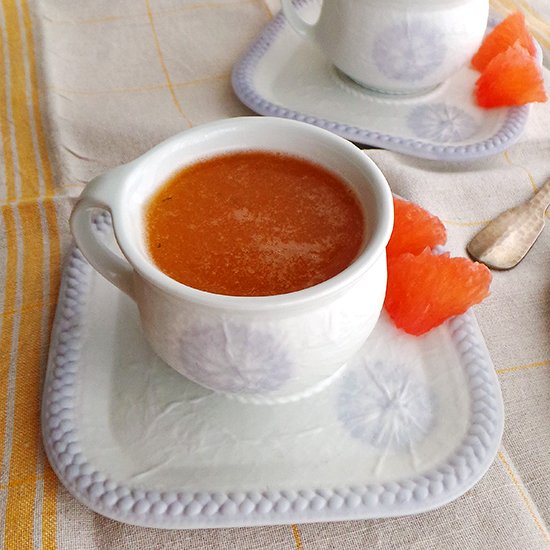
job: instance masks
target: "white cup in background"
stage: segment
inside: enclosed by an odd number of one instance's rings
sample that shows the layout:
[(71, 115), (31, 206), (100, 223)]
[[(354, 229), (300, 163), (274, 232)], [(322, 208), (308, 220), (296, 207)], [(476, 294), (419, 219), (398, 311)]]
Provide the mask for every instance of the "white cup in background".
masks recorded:
[(304, 20), (291, 0), (282, 0), (283, 12), (291, 27), (302, 36), (317, 43), (325, 55), (337, 68), (361, 85), (379, 92), (395, 94), (407, 94), (420, 93), (433, 88), (455, 73), (470, 60), (481, 44), (487, 24), (489, 5), (488, 0), (323, 0), (318, 19), (313, 25)]

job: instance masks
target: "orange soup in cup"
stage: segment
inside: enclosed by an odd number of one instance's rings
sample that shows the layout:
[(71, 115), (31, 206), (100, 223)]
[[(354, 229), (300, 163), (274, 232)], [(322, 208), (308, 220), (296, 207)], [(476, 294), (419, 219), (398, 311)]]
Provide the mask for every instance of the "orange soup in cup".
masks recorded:
[(174, 174), (152, 197), (146, 207), (146, 235), (149, 254), (159, 269), (172, 278), (188, 286), (216, 294), (236, 296), (268, 296), (288, 293), (310, 287), (329, 279), (349, 266), (358, 255), (364, 243), (365, 233), (365, 217), (356, 194), (342, 179), (325, 168), (306, 160), (285, 154), (257, 151), (247, 151), (215, 156), (195, 163)]

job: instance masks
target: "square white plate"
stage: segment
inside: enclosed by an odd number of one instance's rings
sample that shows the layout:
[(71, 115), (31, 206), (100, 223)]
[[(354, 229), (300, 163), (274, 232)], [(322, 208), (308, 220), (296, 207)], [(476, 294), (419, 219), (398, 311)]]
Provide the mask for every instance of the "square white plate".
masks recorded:
[[(391, 96), (369, 91), (336, 70), (315, 44), (299, 36), (289, 25), (280, 12), (266, 27), (233, 69), (232, 82), (236, 94), (244, 104), (259, 114), (297, 119), (322, 127), (356, 143), (393, 150), (418, 157), (442, 160), (466, 160), (496, 154), (503, 151), (515, 142), (522, 132), (528, 118), (529, 106), (507, 108), (483, 109), (476, 105), (474, 99), (474, 85), (480, 73), (466, 66), (433, 91), (417, 96)], [(297, 0), (296, 4), (306, 20), (315, 20), (319, 10), (317, 0)], [(539, 61), (542, 62), (542, 53), (537, 43)], [(489, 30), (496, 23), (491, 20)]]
[[(470, 312), (418, 339), (396, 330), (384, 316), (365, 346), (340, 379), (315, 396), (285, 405), (246, 405), (211, 392), (187, 380), (158, 359), (142, 337), (136, 305), (94, 271), (76, 249), (66, 262), (53, 332), (43, 400), (43, 437), (49, 459), (60, 480), (79, 501), (105, 516), (136, 525), (170, 528), (220, 527), (385, 517), (412, 514), (438, 507), (458, 497), (475, 484), (487, 470), (497, 451), (503, 428), (503, 409), (498, 381), (474, 317)], [(104, 238), (111, 241), (108, 223), (98, 225)]]

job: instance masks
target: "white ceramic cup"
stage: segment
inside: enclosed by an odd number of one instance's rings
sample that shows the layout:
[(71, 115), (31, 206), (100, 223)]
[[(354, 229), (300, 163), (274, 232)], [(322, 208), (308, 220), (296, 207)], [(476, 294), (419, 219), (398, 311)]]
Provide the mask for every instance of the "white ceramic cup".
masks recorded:
[[(386, 284), (386, 247), (393, 225), (393, 204), (389, 186), (376, 165), (354, 145), (329, 132), (305, 123), (270, 117), (243, 117), (215, 122), (186, 131), (167, 140), (134, 161), (96, 178), (87, 185), (74, 209), (71, 219), (71, 228), (79, 248), (92, 266), (137, 303), (144, 334), (157, 354), (176, 370), (200, 385), (251, 402), (283, 402), (307, 396), (328, 384), (362, 346), (378, 319), (384, 299)], [(157, 268), (148, 254), (144, 232), (144, 210), (151, 196), (175, 171), (200, 159), (237, 150), (261, 150), (281, 152), (311, 160), (340, 175), (357, 192), (367, 220), (364, 247), (355, 261), (338, 275), (313, 287), (287, 294), (259, 297), (236, 297), (209, 293), (186, 286), (170, 278)], [(125, 259), (108, 249), (98, 237), (90, 220), (99, 208), (111, 213), (116, 240)]]
[(291, 0), (282, 0), (283, 13), (296, 32), (318, 44), (328, 59), (345, 74), (363, 86), (383, 93), (408, 94), (424, 92), (437, 86), (469, 62), (481, 43), (487, 24), (489, 4), (488, 0), (323, 0), (318, 20), (313, 24), (305, 22)]

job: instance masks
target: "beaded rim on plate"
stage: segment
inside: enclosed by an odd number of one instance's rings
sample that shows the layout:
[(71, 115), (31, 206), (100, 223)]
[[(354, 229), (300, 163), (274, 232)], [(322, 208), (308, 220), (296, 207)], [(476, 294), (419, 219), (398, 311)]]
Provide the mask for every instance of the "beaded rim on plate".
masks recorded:
[[(53, 333), (42, 407), (43, 438), (48, 458), (57, 475), (69, 491), (81, 502), (98, 513), (119, 521), (148, 527), (177, 528), (223, 527), (388, 517), (424, 512), (450, 502), (472, 487), (484, 474), (494, 459), (503, 431), (503, 405), (494, 369), (473, 314), (469, 313), (448, 321), (448, 331), (462, 362), (471, 397), (469, 427), (460, 445), (445, 461), (421, 475), (395, 482), (344, 487), (320, 487), (314, 490), (306, 489), (224, 492), (190, 492), (181, 487), (168, 492), (129, 486), (110, 477), (109, 472), (101, 472), (85, 456), (81, 444), (75, 405), (78, 398), (79, 359), (86, 307), (95, 273), (77, 248), (68, 255), (61, 286)], [(111, 227), (109, 218), (103, 215), (96, 218), (96, 229), (107, 233)]]

